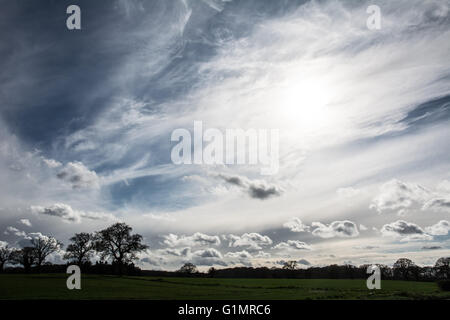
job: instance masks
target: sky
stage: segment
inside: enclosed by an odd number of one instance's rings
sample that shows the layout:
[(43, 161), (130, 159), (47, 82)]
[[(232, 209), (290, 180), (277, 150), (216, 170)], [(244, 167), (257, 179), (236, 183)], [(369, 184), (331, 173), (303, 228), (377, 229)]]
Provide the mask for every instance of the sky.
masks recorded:
[[(263, 0), (220, 0), (0, 1), (0, 182), (0, 245), (23, 247), (33, 236), (52, 236), (66, 244), (75, 232), (95, 232), (121, 220), (142, 236), (151, 249), (140, 254), (137, 264), (143, 268), (173, 270), (190, 261), (200, 267), (279, 266), (288, 260), (297, 260), (301, 267), (341, 264), (393, 263), (404, 256), (421, 265), (433, 265), (439, 257), (450, 255), (450, 0), (347, 1)], [(170, 156), (177, 142), (170, 138), (175, 130), (182, 129), (193, 134), (195, 121), (223, 133), (230, 129), (277, 130), (279, 168), (272, 174), (262, 174), (262, 164), (175, 164)], [(66, 8), (73, 3), (81, 8), (81, 30), (68, 30)], [(380, 7), (380, 29), (367, 28), (368, 6)], [(61, 264), (63, 251), (48, 258)]]

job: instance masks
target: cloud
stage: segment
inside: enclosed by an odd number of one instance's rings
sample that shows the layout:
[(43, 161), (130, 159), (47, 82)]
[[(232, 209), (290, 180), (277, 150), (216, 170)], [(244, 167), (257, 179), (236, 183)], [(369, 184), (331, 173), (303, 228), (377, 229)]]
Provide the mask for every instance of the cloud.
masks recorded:
[(8, 226), (4, 232), (5, 235), (13, 234), (19, 237), (20, 237), (28, 239), (27, 233), (16, 228), (11, 226)]
[(229, 252), (225, 254), (225, 258), (227, 258), (228, 265), (229, 264), (234, 264), (232, 265), (241, 264), (245, 266), (252, 266), (251, 258), (252, 260), (253, 256), (250, 253), (244, 250), (243, 251), (233, 252)]
[(31, 213), (48, 215), (58, 217), (66, 221), (80, 223), (82, 218), (93, 220), (105, 220), (116, 221), (117, 219), (112, 214), (96, 212), (88, 212), (73, 210), (71, 206), (61, 203), (57, 203), (46, 207), (40, 206), (30, 206)]
[(363, 246), (355, 246), (352, 248), (357, 249), (366, 250), (370, 250), (374, 249), (379, 248), (379, 246), (367, 245)]
[(305, 259), (300, 259), (299, 261), (298, 259), (298, 264), (304, 265), (308, 265), (308, 266), (312, 264), (307, 260)]
[(423, 245), (422, 250), (438, 250), (443, 248), (440, 246), (424, 246)]
[(256, 258), (270, 258), (271, 256), (271, 254), (269, 253), (267, 253), (263, 251), (259, 251), (256, 255), (253, 256)]
[(191, 252), (191, 248), (189, 247), (187, 247), (182, 249), (178, 249), (170, 248), (162, 249), (161, 252), (165, 254), (174, 256), (179, 257), (186, 257), (190, 256)]
[(424, 230), (419, 226), (413, 223), (407, 222), (402, 220), (398, 220), (389, 224), (385, 224), (380, 231), (383, 236), (398, 238), (402, 241), (428, 240), (431, 240), (432, 238), (430, 235), (426, 234)]
[(431, 235), (435, 236), (439, 236), (446, 235), (449, 233), (450, 229), (450, 222), (449, 222), (445, 220), (442, 220), (437, 223), (436, 224), (425, 228), (425, 231)]
[(312, 250), (311, 246), (310, 246), (304, 242), (296, 240), (289, 240), (286, 242), (281, 242), (272, 248), (276, 249), (280, 249), (284, 250), (284, 249), (303, 250)]
[(226, 266), (227, 264), (224, 260), (223, 262), (223, 257), (221, 253), (217, 250), (213, 248), (206, 248), (208, 249), (199, 250), (194, 252), (192, 256), (192, 262), (196, 265), (204, 266), (208, 266), (217, 265)]
[(26, 226), (31, 227), (32, 227), (32, 225), (29, 219), (20, 219), (19, 222)]
[(263, 200), (273, 197), (278, 197), (283, 193), (283, 189), (278, 186), (269, 184), (265, 181), (261, 180), (251, 180), (247, 178), (242, 176), (234, 175), (219, 174), (217, 176), (229, 184), (240, 187), (248, 193), (251, 198)]
[(387, 211), (396, 211), (398, 215), (404, 215), (407, 211), (415, 206), (419, 206), (430, 196), (430, 191), (418, 184), (406, 183), (396, 179), (393, 179), (381, 185), (379, 194), (373, 199), (370, 208), (375, 210), (379, 213)]
[(221, 242), (219, 236), (212, 236), (198, 232), (190, 236), (180, 235), (171, 234), (163, 236), (164, 240), (163, 243), (170, 247), (185, 246), (189, 246), (214, 245), (218, 246)]
[(264, 236), (258, 233), (244, 233), (243, 235), (239, 236), (231, 234), (225, 237), (229, 240), (229, 247), (241, 247), (251, 251), (257, 251), (262, 249), (262, 247), (271, 245), (273, 242), (268, 236)]
[(99, 179), (95, 171), (91, 171), (85, 167), (83, 163), (79, 162), (69, 162), (57, 173), (57, 177), (62, 180), (71, 184), (72, 188), (76, 189), (83, 188), (95, 188), (99, 186)]
[(310, 227), (304, 224), (303, 223), (299, 218), (295, 217), (294, 216), (291, 220), (283, 224), (283, 226), (293, 232), (309, 232), (310, 228)]
[(344, 237), (355, 237), (359, 235), (359, 232), (355, 223), (351, 221), (346, 220), (344, 221), (335, 221), (328, 225), (323, 224), (319, 222), (312, 222), (312, 228), (314, 228), (312, 232), (313, 235), (323, 238)]
[(361, 224), (360, 225), (359, 227), (360, 231), (367, 231), (368, 229), (365, 225)]
[(50, 168), (56, 168), (61, 166), (63, 165), (59, 162), (53, 159), (47, 159), (43, 157), (42, 156), (42, 161)]
[(448, 197), (435, 197), (425, 202), (422, 209), (424, 210), (431, 209), (435, 210), (446, 211), (446, 212), (450, 211), (450, 198)]
[(0, 241), (0, 248), (3, 248), (8, 246), (9, 245), (8, 242), (4, 241)]

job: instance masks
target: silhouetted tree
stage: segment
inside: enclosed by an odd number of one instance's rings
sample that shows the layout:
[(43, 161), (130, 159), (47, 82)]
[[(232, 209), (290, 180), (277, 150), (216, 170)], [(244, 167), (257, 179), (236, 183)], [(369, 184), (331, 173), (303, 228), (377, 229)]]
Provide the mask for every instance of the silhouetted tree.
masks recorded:
[(198, 272), (197, 268), (194, 264), (190, 263), (186, 263), (177, 271), (181, 273), (191, 274), (196, 273)]
[(213, 267), (210, 267), (208, 271), (208, 274), (212, 277), (215, 275), (217, 270)]
[(23, 249), (17, 250), (13, 250), (10, 257), (11, 261), (15, 263), (23, 265), (24, 268), (26, 272), (29, 272), (32, 266), (36, 263), (37, 259), (36, 252), (35, 248), (31, 247), (24, 247)]
[(440, 257), (436, 262), (434, 268), (438, 277), (443, 278), (450, 279), (450, 257)]
[(101, 255), (102, 259), (111, 258), (113, 263), (118, 265), (120, 275), (122, 272), (123, 265), (130, 263), (134, 260), (137, 259), (136, 254), (147, 249), (147, 245), (142, 244), (142, 236), (138, 234), (131, 234), (132, 228), (124, 223), (116, 223), (111, 226), (103, 230), (97, 232), (95, 236), (95, 248)]
[(405, 258), (400, 258), (394, 263), (393, 267), (395, 276), (400, 275), (401, 279), (408, 280), (410, 272), (417, 267), (414, 263), (414, 262), (409, 259)]
[(36, 264), (39, 269), (49, 255), (56, 252), (62, 248), (63, 244), (54, 238), (46, 236), (38, 236), (30, 240), (31, 244), (35, 251)]
[(291, 260), (293, 261), (288, 261), (283, 264), (283, 269), (286, 270), (296, 270), (297, 268), (297, 261)]
[(0, 272), (2, 272), (5, 264), (9, 261), (10, 261), (11, 257), (12, 250), (7, 246), (2, 246), (4, 247), (0, 247)]
[(84, 263), (88, 262), (92, 254), (94, 248), (93, 235), (89, 233), (83, 233), (78, 233), (73, 236), (70, 240), (72, 243), (67, 246), (66, 253), (64, 256), (64, 259), (73, 260), (80, 266)]

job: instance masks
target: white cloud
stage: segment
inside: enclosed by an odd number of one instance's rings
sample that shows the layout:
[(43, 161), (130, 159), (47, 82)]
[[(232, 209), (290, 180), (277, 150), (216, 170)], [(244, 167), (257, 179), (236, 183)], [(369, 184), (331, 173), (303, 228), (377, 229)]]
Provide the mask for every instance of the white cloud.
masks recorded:
[(231, 258), (246, 259), (250, 259), (254, 257), (248, 252), (244, 250), (243, 251), (233, 252), (229, 252), (225, 254), (225, 257)]
[(58, 178), (71, 184), (72, 188), (76, 189), (81, 188), (95, 188), (99, 186), (99, 179), (95, 171), (92, 171), (85, 167), (83, 163), (79, 162), (68, 162), (57, 174)]
[(303, 250), (312, 250), (311, 246), (307, 244), (304, 242), (296, 240), (289, 240), (286, 242), (281, 242), (272, 248), (277, 249), (284, 249)]
[(231, 234), (226, 237), (229, 241), (229, 247), (241, 247), (251, 251), (257, 251), (262, 249), (262, 247), (271, 245), (273, 242), (268, 236), (264, 236), (258, 233), (244, 233), (243, 235), (239, 236)]
[(442, 235), (446, 235), (449, 233), (450, 229), (450, 222), (449, 222), (445, 220), (442, 220), (437, 223), (431, 226), (425, 228), (425, 231), (431, 235), (437, 236)]
[(323, 224), (319, 222), (312, 222), (312, 228), (314, 228), (312, 232), (313, 235), (323, 238), (344, 237), (355, 237), (359, 235), (358, 229), (355, 223), (351, 221), (346, 220), (344, 221), (335, 221), (328, 225)]
[(430, 191), (418, 184), (406, 183), (396, 179), (393, 179), (383, 184), (380, 188), (380, 193), (374, 198), (370, 207), (380, 213), (387, 211), (396, 211), (400, 215), (404, 215), (407, 211), (415, 206), (421, 206), (424, 201), (430, 196)]
[(20, 219), (19, 222), (26, 226), (31, 227), (32, 227), (32, 225), (29, 219)]
[(26, 233), (26, 232), (20, 230), (14, 227), (11, 226), (7, 227), (3, 234), (9, 235), (7, 234), (13, 234), (19, 237), (25, 238), (29, 238), (28, 237)]
[(192, 258), (192, 262), (196, 265), (203, 266), (211, 266), (216, 265), (227, 266), (226, 262), (223, 261), (223, 257), (221, 253), (217, 250), (213, 248), (209, 248), (201, 250), (200, 250), (193, 252)]
[(219, 236), (212, 236), (198, 232), (190, 236), (180, 235), (171, 234), (163, 236), (164, 240), (163, 243), (170, 247), (185, 246), (191, 246), (214, 245), (218, 246), (221, 242)]
[(283, 227), (288, 228), (290, 231), (295, 232), (308, 232), (310, 229), (310, 227), (304, 224), (303, 223), (299, 218), (295, 217), (294, 216), (291, 220), (283, 224)]

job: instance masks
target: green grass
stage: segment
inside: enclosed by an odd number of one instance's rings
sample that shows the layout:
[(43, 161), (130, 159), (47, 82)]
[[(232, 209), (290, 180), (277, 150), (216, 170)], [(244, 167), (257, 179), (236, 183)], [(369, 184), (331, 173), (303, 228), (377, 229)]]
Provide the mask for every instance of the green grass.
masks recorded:
[(367, 290), (365, 280), (298, 279), (222, 279), (188, 278), (122, 277), (99, 275), (82, 275), (82, 290), (67, 290), (66, 285), (67, 274), (44, 274), (34, 275), (12, 274), (0, 274), (0, 299), (168, 299), (172, 300), (177, 299), (183, 300), (194, 299), (221, 299), (225, 300), (256, 299), (290, 300), (295, 299), (450, 299), (450, 292), (441, 292), (436, 283), (382, 280), (382, 290)]

